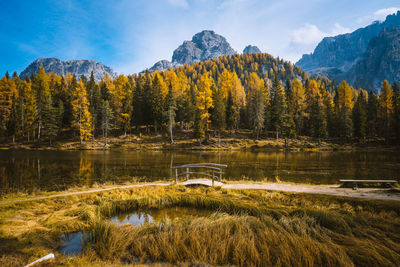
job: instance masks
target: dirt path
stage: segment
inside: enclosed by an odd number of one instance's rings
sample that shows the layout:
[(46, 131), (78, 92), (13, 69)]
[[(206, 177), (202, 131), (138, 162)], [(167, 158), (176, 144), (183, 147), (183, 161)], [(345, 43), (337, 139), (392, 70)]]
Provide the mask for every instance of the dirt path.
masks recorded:
[[(391, 200), (400, 201), (400, 192), (386, 189), (366, 188), (361, 188), (354, 190), (350, 188), (341, 188), (337, 185), (311, 185), (293, 184), (271, 183), (240, 183), (226, 184), (215, 181), (214, 186), (220, 186), (225, 189), (251, 189), (264, 190), (279, 191), (299, 193), (318, 194), (337, 196), (386, 200)], [(117, 186), (106, 188), (93, 189), (89, 190), (73, 192), (69, 192), (43, 196), (34, 197), (22, 199), (8, 200), (0, 201), (0, 205), (4, 205), (27, 201), (48, 199), (52, 198), (72, 196), (75, 195), (95, 193), (119, 189), (126, 189), (150, 186), (166, 186), (174, 184), (169, 182), (167, 183), (154, 183), (140, 184)], [(213, 181), (207, 179), (194, 179), (179, 183), (182, 185), (202, 185), (211, 186)]]

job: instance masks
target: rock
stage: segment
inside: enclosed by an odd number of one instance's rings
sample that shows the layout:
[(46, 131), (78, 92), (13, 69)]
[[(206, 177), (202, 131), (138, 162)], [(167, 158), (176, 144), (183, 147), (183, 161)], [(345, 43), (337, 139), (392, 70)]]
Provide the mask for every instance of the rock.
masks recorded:
[(113, 78), (117, 76), (113, 69), (101, 63), (94, 60), (74, 60), (62, 61), (56, 58), (39, 58), (30, 64), (25, 70), (21, 72), (20, 77), (23, 79), (32, 75), (36, 75), (39, 71), (42, 65), (47, 73), (53, 72), (59, 75), (65, 76), (69, 72), (74, 75), (78, 78), (84, 75), (89, 79), (92, 70), (96, 81), (102, 80), (101, 79), (106, 72)]
[(357, 88), (361, 87), (362, 88), (371, 91), (379, 92), (382, 86), (383, 81), (386, 80), (391, 83), (400, 81), (400, 26), (383, 29), (379, 35), (371, 40), (366, 51), (363, 56), (346, 74), (344, 78), (351, 84)]
[(261, 53), (261, 50), (256, 46), (248, 45), (248, 47), (247, 45), (243, 51), (243, 54), (248, 53)]
[[(351, 68), (353, 74), (360, 76), (367, 75), (367, 74), (353, 72), (357, 70), (361, 71), (362, 67), (356, 67), (357, 62), (364, 58), (371, 41), (373, 39), (379, 36), (382, 30), (400, 25), (400, 10), (395, 14), (387, 16), (385, 21), (381, 22), (377, 21), (366, 27), (358, 29), (354, 32), (340, 35), (333, 37), (327, 37), (322, 40), (315, 49), (313, 53), (301, 56), (303, 57), (295, 64), (311, 74), (320, 74), (325, 75), (329, 78), (339, 82), (344, 78), (349, 77)], [(374, 88), (377, 84), (367, 84), (367, 88)], [(351, 81), (350, 85), (355, 85)]]
[(223, 56), (227, 56), (237, 53), (231, 47), (230, 45), (223, 36), (217, 34), (213, 31), (208, 31), (206, 30), (201, 32), (194, 35), (191, 41), (186, 41), (173, 52), (172, 61), (181, 64), (189, 64), (195, 62), (202, 61)]
[(191, 41), (184, 41), (178, 48), (174, 50), (172, 58), (172, 62), (166, 60), (162, 60), (154, 64), (149, 70), (152, 71), (158, 71), (165, 70), (172, 67), (172, 68), (177, 67), (184, 64), (189, 64), (195, 62), (204, 61), (209, 59), (216, 58), (222, 56), (229, 56), (236, 53), (236, 51), (232, 49), (230, 45), (224, 37), (215, 33), (216, 32), (206, 30), (201, 32), (194, 35)]
[(167, 60), (161, 60), (157, 62), (148, 70), (153, 71), (157, 71), (166, 70), (170, 68), (174, 68), (180, 66), (180, 64), (173, 62), (171, 62)]

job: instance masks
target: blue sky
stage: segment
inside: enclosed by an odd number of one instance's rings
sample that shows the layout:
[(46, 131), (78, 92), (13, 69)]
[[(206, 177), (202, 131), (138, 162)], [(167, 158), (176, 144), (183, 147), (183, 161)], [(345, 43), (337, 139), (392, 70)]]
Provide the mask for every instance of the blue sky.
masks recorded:
[(130, 74), (139, 72), (161, 59), (171, 60), (173, 50), (185, 40), (190, 40), (195, 33), (205, 29), (212, 30), (224, 36), (236, 51), (241, 52), (247, 44), (257, 45), (262, 51), (294, 62), (300, 58), (303, 53), (310, 53), (323, 37), (349, 32), (367, 25), (376, 20), (383, 20), (386, 15), (400, 9), (400, 2), (389, 0), (272, 0), (129, 0), (114, 1), (100, 0), (95, 1), (59, 0), (24, 1), (20, 0), (9, 1), (0, 0), (0, 74), (16, 71), (21, 72), (30, 62), (40, 57), (56, 57), (62, 60), (75, 59), (93, 59), (104, 63), (120, 73)]

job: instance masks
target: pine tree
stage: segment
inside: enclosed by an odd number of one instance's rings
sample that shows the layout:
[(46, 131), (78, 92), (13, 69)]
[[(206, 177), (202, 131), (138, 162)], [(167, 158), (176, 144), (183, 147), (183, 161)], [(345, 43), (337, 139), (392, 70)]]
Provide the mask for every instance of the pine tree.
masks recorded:
[(367, 133), (367, 104), (366, 95), (363, 90), (361, 90), (358, 96), (353, 109), (353, 120), (354, 132), (354, 136), (360, 138), (365, 138)]
[(195, 121), (196, 109), (196, 97), (197, 88), (196, 86), (193, 82), (190, 86), (189, 90), (186, 90), (183, 97), (184, 97), (182, 108), (183, 118), (184, 123), (185, 121), (186, 127), (188, 130), (189, 125)]
[(371, 90), (368, 95), (367, 112), (367, 136), (372, 137), (376, 137), (377, 133), (377, 124), (378, 104), (378, 99), (376, 95)]
[(101, 100), (101, 106), (100, 104), (101, 110), (101, 123), (103, 134), (104, 139), (105, 137), (105, 146), (107, 146), (108, 142), (108, 134), (110, 129), (112, 125), (113, 117), (114, 117), (113, 112), (109, 104), (108, 100)]
[(225, 114), (226, 120), (226, 124), (228, 129), (233, 129), (235, 125), (236, 120), (235, 115), (234, 105), (233, 101), (232, 92), (228, 92), (227, 102), (226, 107), (226, 116)]
[(295, 79), (292, 83), (290, 92), (288, 96), (288, 105), (289, 113), (290, 111), (293, 115), (294, 122), (296, 126), (296, 134), (301, 135), (302, 135), (303, 131), (304, 124), (304, 120), (305, 98), (305, 94), (304, 89), (301, 82), (297, 79)]
[(52, 104), (52, 98), (51, 100), (50, 90), (48, 82), (48, 78), (44, 70), (43, 66), (41, 66), (40, 70), (34, 80), (32, 84), (32, 88), (36, 91), (36, 98), (38, 118), (38, 128), (37, 138), (40, 139), (41, 135), (42, 128), (48, 128), (47, 122), (49, 121), (44, 115), (45, 113), (48, 114)]
[(395, 135), (397, 139), (397, 141), (400, 141), (400, 88), (398, 83), (396, 82), (392, 85), (393, 93), (393, 132)]
[(174, 132), (175, 120), (176, 112), (175, 114), (176, 106), (176, 101), (175, 101), (172, 89), (172, 85), (170, 83), (169, 88), (169, 89), (166, 101), (167, 105), (166, 115), (167, 119), (168, 131), (170, 136), (170, 140), (172, 144), (174, 143), (173, 132)]
[(212, 91), (212, 95), (214, 106), (211, 113), (211, 118), (212, 124), (214, 128), (218, 133), (218, 136), (220, 136), (220, 132), (224, 130), (225, 129), (226, 117), (226, 108), (225, 104), (224, 97), (221, 90), (214, 85)]
[(157, 133), (158, 126), (161, 126), (163, 122), (163, 115), (164, 105), (162, 91), (163, 93), (166, 89), (166, 85), (164, 81), (162, 76), (158, 73), (155, 73), (151, 87), (150, 92), (150, 102), (151, 112), (155, 133)]
[(391, 126), (393, 111), (393, 93), (390, 87), (390, 84), (385, 80), (382, 87), (381, 94), (379, 100), (378, 117), (380, 124), (380, 128), (381, 136), (385, 137), (386, 141), (388, 142), (391, 136)]
[(52, 147), (52, 142), (58, 134), (59, 130), (59, 110), (51, 105), (42, 110), (43, 118), (43, 126), (44, 124), (42, 135), (44, 138), (48, 139), (50, 147), (51, 145)]
[(92, 118), (93, 133), (92, 134), (94, 139), (96, 133), (100, 127), (99, 121), (101, 116), (99, 113), (101, 101), (100, 94), (100, 89), (98, 85), (95, 80), (93, 71), (91, 71), (91, 74), (87, 83), (86, 84), (87, 93), (90, 106), (89, 105), (89, 110), (91, 114)]
[(80, 80), (77, 85), (72, 92), (73, 99), (72, 104), (74, 115), (75, 120), (74, 121), (74, 126), (78, 129), (80, 136), (80, 141), (81, 145), (84, 140), (88, 140), (92, 135), (92, 120), (91, 115), (89, 111), (89, 102), (87, 98), (86, 88), (82, 80)]
[(16, 91), (13, 97), (13, 106), (12, 125), (12, 126), (8, 128), (12, 128), (12, 132), (13, 138), (14, 140), (16, 138), (14, 136), (19, 137), (23, 137), (25, 133), (25, 126), (24, 122), (25, 112), (25, 103), (24, 98), (25, 98), (23, 82), (21, 81), (16, 72), (14, 72), (13, 75), (13, 79), (12, 79), (15, 85), (16, 89)]
[(35, 92), (33, 91), (31, 87), (31, 83), (27, 81), (23, 81), (24, 103), (24, 108), (25, 112), (24, 119), (24, 124), (27, 135), (27, 139), (29, 143), (31, 134), (34, 137), (35, 134), (38, 116), (36, 104)]
[(8, 72), (0, 81), (0, 134), (5, 135), (6, 133), (7, 127), (12, 115), (13, 105), (13, 100), (17, 90), (16, 89), (15, 84), (11, 78), (9, 77)]
[(282, 129), (287, 126), (287, 121), (288, 117), (287, 110), (287, 106), (285, 94), (283, 89), (278, 79), (277, 75), (275, 75), (274, 78), (272, 86), (271, 95), (271, 121), (273, 128), (276, 132), (276, 136), (277, 140), (279, 137), (279, 133), (282, 132)]

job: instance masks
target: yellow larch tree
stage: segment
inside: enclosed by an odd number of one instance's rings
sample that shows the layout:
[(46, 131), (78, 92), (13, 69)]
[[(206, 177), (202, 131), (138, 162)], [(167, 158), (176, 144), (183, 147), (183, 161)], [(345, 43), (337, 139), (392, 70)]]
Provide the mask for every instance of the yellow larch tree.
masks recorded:
[(73, 88), (72, 95), (73, 99), (71, 103), (72, 105), (74, 116), (74, 126), (79, 130), (80, 138), (80, 143), (85, 140), (88, 140), (92, 135), (92, 119), (91, 115), (89, 111), (89, 102), (87, 98), (87, 94), (85, 86), (82, 80), (80, 80), (75, 88)]
[(198, 95), (196, 99), (196, 106), (199, 112), (200, 116), (200, 122), (203, 127), (204, 125), (204, 131), (206, 135), (207, 135), (209, 127), (211, 114), (209, 113), (209, 109), (213, 107), (212, 91), (211, 89), (214, 83), (214, 80), (210, 77), (208, 73), (203, 73), (200, 77), (198, 84)]

